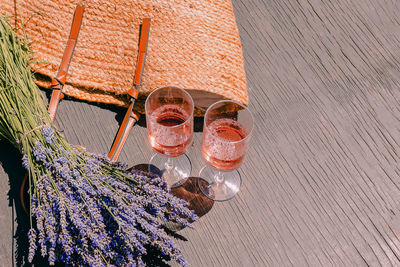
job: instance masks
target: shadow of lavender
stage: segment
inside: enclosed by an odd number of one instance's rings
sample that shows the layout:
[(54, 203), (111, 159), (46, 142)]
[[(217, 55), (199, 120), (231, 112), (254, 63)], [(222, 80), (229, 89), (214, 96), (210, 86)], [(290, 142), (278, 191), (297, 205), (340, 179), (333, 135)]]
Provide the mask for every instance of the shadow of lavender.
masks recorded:
[[(9, 179), (9, 184), (10, 188), (8, 194), (9, 206), (12, 207), (12, 228), (13, 232), (10, 237), (12, 244), (12, 248), (11, 261), (13, 266), (39, 266), (44, 267), (49, 266), (46, 260), (40, 256), (36, 256), (32, 264), (28, 263), (27, 255), (28, 255), (29, 244), (27, 234), (30, 227), (30, 221), (28, 215), (23, 208), (21, 203), (20, 196), (21, 183), (25, 174), (25, 171), (21, 165), (21, 153), (9, 143), (3, 140), (0, 143), (0, 162)], [(55, 266), (65, 266), (59, 264)]]
[(11, 144), (5, 141), (1, 141), (0, 144), (1, 149), (0, 156), (0, 162), (9, 179), (9, 184), (10, 188), (8, 194), (9, 206), (12, 207), (12, 227), (13, 233), (11, 234), (12, 252), (11, 259), (13, 266), (23, 266), (24, 262), (26, 262), (24, 255), (27, 255), (28, 248), (27, 246), (28, 242), (27, 233), (29, 229), (29, 220), (22, 207), (19, 198), (19, 190), (24, 174), (24, 170), (20, 163), (21, 161), (21, 155), (18, 150), (14, 148)]

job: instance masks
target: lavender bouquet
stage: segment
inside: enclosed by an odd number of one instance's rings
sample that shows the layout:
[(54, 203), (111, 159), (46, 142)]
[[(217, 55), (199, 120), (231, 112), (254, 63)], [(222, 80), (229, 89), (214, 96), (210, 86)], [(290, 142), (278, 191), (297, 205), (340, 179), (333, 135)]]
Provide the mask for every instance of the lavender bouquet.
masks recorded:
[(0, 20), (0, 137), (6, 139), (19, 149), (23, 155), (23, 165), (29, 174), (30, 212), (29, 249), (29, 262), (33, 259), (36, 251), (40, 251), (41, 255), (47, 257), (50, 264), (60, 261), (78, 266), (143, 266), (142, 256), (146, 253), (146, 247), (153, 247), (182, 265), (187, 265), (180, 250), (162, 228), (163, 222), (174, 222), (186, 225), (198, 218), (187, 207), (186, 202), (169, 194), (160, 178), (140, 171), (128, 172), (123, 164), (110, 162), (106, 157), (84, 152), (70, 145), (52, 125), (39, 90), (35, 84), (29, 65), (31, 54), (25, 41), (18, 38), (3, 16)]

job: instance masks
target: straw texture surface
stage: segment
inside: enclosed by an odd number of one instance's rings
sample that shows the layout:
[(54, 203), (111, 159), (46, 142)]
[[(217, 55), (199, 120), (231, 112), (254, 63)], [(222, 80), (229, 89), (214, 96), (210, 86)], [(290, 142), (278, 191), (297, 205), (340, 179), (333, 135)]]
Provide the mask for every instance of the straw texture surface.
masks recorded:
[(74, 11), (78, 3), (86, 8), (79, 38), (70, 67), (64, 93), (83, 100), (115, 104), (123, 106), (129, 102), (126, 93), (132, 85), (137, 56), (140, 23), (143, 18), (152, 17), (150, 36), (145, 68), (137, 110), (143, 112), (143, 100), (154, 89), (167, 85), (173, 85), (189, 90), (194, 98), (197, 107), (203, 110), (211, 103), (221, 98), (233, 99), (247, 105), (248, 101), (242, 50), (231, 2), (224, 0), (211, 1), (207, 0), (188, 1), (184, 0), (163, 1), (99, 0), (77, 1), (51, 0), (0, 0), (1, 10), (11, 15), (14, 23), (15, 14), (25, 25), (27, 35), (32, 38), (31, 45), (38, 63), (33, 64), (33, 68), (38, 74), (38, 84), (46, 88), (50, 87), (50, 77), (55, 76), (66, 44)]

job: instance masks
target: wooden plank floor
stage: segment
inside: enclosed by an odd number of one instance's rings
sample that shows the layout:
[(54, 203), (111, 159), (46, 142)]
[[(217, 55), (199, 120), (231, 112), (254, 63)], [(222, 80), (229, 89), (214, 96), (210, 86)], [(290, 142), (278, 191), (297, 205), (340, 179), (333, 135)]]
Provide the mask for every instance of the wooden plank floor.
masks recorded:
[[(195, 266), (400, 266), (400, 18), (400, 0), (234, 0), (233, 3), (243, 45), (250, 98), (250, 107), (255, 116), (256, 126), (247, 159), (240, 169), (243, 176), (243, 185), (239, 194), (231, 201), (209, 205), (210, 209), (192, 229), (184, 229), (178, 233), (183, 237), (179, 242), (188, 261)], [(66, 100), (60, 104), (57, 123), (71, 143), (83, 145), (90, 151), (104, 153), (108, 151), (122, 117), (123, 110)], [(0, 146), (0, 210), (0, 266), (8, 266), (18, 263), (23, 249), (13, 235), (23, 223), (20, 207), (12, 208), (22, 173), (18, 154), (3, 142)], [(147, 144), (145, 127), (135, 126), (119, 159), (133, 164), (147, 163), (152, 154)], [(197, 175), (203, 163), (200, 151), (201, 132), (197, 132), (189, 154), (194, 165), (193, 176)]]

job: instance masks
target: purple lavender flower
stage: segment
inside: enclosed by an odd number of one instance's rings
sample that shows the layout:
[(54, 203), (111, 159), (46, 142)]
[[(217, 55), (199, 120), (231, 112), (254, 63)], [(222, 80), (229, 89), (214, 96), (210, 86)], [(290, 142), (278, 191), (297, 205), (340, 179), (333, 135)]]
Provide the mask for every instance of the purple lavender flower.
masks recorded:
[(28, 259), (31, 263), (33, 259), (33, 258), (35, 254), (36, 248), (37, 250), (36, 241), (36, 231), (32, 228), (31, 228), (28, 233), (29, 243), (29, 252)]
[(33, 150), (33, 155), (34, 155), (37, 162), (46, 162), (46, 154), (47, 154), (45, 149), (43, 145), (39, 141), (37, 142), (36, 143), (36, 147), (34, 151)]
[(43, 127), (42, 132), (43, 137), (44, 137), (47, 144), (51, 144), (54, 143), (55, 133), (53, 128), (51, 127)]
[[(32, 231), (30, 240), (37, 240), (43, 256), (47, 256), (50, 264), (58, 260), (68, 263), (77, 264), (85, 266), (144, 266), (141, 256), (147, 253), (146, 246), (150, 246), (159, 250), (162, 254), (167, 255), (182, 265), (187, 266), (179, 249), (163, 229), (163, 222), (170, 221), (190, 225), (189, 221), (193, 221), (197, 219), (193, 212), (187, 209), (187, 203), (168, 193), (164, 182), (157, 176), (140, 171), (130, 173), (126, 172), (126, 164), (113, 163), (104, 155), (87, 154), (76, 149), (69, 152), (58, 142), (54, 141), (54, 131), (50, 128), (42, 128), (46, 144), (36, 142), (35, 148), (32, 153), (35, 166), (40, 166), (41, 178), (36, 180), (36, 195), (32, 195), (32, 215), (36, 220), (37, 237)], [(30, 251), (36, 250), (36, 242), (31, 241)], [(24, 158), (27, 165), (28, 157)]]
[(22, 164), (25, 169), (25, 170), (29, 170), (29, 160), (27, 155), (25, 153), (22, 158)]

